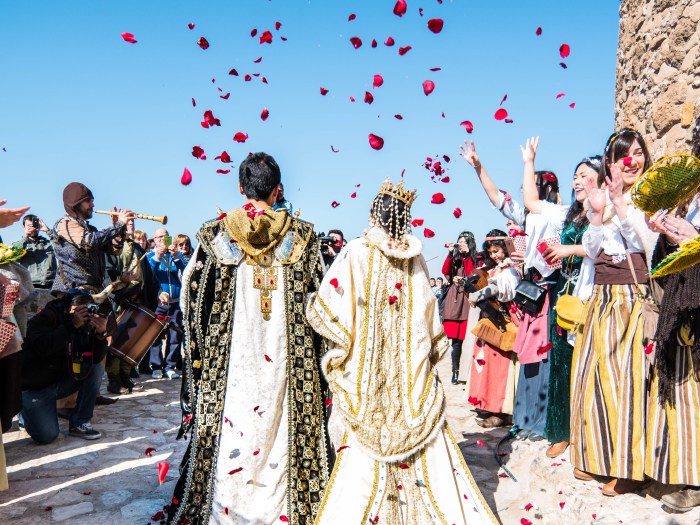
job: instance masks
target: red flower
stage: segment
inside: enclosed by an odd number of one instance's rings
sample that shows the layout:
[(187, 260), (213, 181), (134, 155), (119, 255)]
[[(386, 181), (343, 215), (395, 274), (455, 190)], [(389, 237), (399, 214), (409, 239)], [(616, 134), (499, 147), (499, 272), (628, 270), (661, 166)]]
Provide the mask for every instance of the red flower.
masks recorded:
[(136, 41), (132, 33), (126, 32), (121, 33), (121, 35), (125, 42), (134, 44), (137, 43), (137, 39)]
[(381, 86), (382, 86), (384, 81), (382, 76), (378, 74), (375, 74), (373, 78), (373, 88), (377, 88)]
[(324, 96), (330, 91), (328, 89), (321, 87), (320, 89), (320, 93), (323, 97)]
[(430, 31), (436, 34), (441, 32), (444, 23), (442, 19), (437, 18), (433, 18), (428, 21), (427, 25)]
[(370, 104), (374, 101), (373, 95), (369, 92), (366, 91), (365, 93), (364, 100), (365, 103)]
[(462, 214), (462, 212), (460, 208), (455, 208), (453, 212), (454, 217), (456, 218), (460, 218)]
[(201, 49), (205, 50), (209, 47), (209, 43), (206, 38), (202, 36), (198, 39), (197, 43)]
[(393, 305), (397, 300), (397, 296), (393, 295), (391, 296), (390, 296), (388, 300), (390, 305)]
[(349, 22), (356, 19), (356, 15), (353, 13), (354, 14), (350, 14), (348, 18), (348, 22)]
[(247, 133), (239, 132), (238, 132), (234, 135), (233, 139), (235, 142), (242, 143), (246, 142), (249, 136)]
[(436, 235), (435, 234), (432, 230), (428, 228), (424, 228), (424, 237), (428, 238), (432, 238)]
[(505, 119), (508, 115), (508, 112), (503, 108), (499, 108), (496, 112), (494, 116), (495, 120), (501, 120)]
[(362, 46), (362, 40), (358, 37), (351, 37), (350, 40), (354, 48), (357, 49)]
[(402, 0), (398, 0), (395, 5), (393, 9), (393, 13), (398, 16), (401, 17), (406, 13), (407, 9), (407, 5), (406, 1)]
[(265, 121), (268, 119), (269, 115), (269, 111), (267, 108), (263, 108), (262, 112), (261, 113), (261, 118), (264, 122)]
[(423, 219), (414, 219), (411, 223), (412, 226), (414, 227), (418, 227), (422, 225), (423, 225), (424, 221)]
[(190, 30), (194, 29), (195, 25), (194, 23), (188, 23), (187, 25)]
[(427, 80), (423, 82), (423, 89), (424, 93), (426, 96), (430, 94), (434, 90), (435, 86), (434, 82), (430, 81), (431, 80)]
[(188, 168), (184, 168), (184, 170), (181, 179), (181, 184), (187, 186), (185, 185), (189, 185), (192, 181), (192, 176), (190, 171)]
[(157, 451), (156, 450), (155, 448), (150, 447), (145, 450), (145, 455), (151, 457), (153, 452)]
[(542, 28), (540, 27), (539, 26), (536, 30), (536, 35), (538, 36), (542, 35)]
[(394, 45), (395, 43), (394, 39), (390, 36), (389, 36), (385, 42), (384, 45), (390, 47)]
[(474, 128), (472, 123), (469, 121), (464, 121), (459, 124), (464, 127), (467, 132), (467, 133), (472, 133)]
[(406, 46), (404, 47), (400, 47), (398, 52), (401, 57), (413, 48), (410, 46)]
[(370, 133), (368, 137), (370, 146), (374, 149), (376, 150), (380, 150), (383, 148), (384, 144), (384, 139), (379, 136)]
[(192, 149), (192, 156), (201, 160), (206, 160), (206, 156), (204, 150), (199, 146), (194, 146)]
[(570, 54), (570, 46), (567, 44), (562, 44), (559, 49), (560, 55), (563, 59), (567, 58)]
[(431, 203), (436, 204), (441, 204), (445, 202), (445, 198), (443, 194), (439, 192), (433, 195), (431, 199)]
[(162, 485), (165, 479), (167, 473), (169, 469), (169, 465), (168, 462), (160, 462), (157, 464), (158, 472), (158, 476), (159, 484), (161, 484)]

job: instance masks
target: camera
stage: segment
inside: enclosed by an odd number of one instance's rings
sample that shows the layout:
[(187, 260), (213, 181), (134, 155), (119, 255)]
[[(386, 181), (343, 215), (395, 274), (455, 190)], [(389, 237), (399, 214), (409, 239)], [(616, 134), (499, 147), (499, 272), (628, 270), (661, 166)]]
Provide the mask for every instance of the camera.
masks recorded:
[(34, 228), (38, 230), (40, 229), (40, 222), (38, 218), (33, 218), (31, 221)]
[(92, 314), (100, 315), (100, 308), (97, 304), (91, 303), (85, 305), (86, 308), (89, 313)]
[(337, 242), (335, 238), (330, 236), (325, 235), (325, 233), (321, 233), (318, 238), (320, 243), (320, 250), (322, 255), (329, 255), (329, 248), (332, 244), (334, 246)]

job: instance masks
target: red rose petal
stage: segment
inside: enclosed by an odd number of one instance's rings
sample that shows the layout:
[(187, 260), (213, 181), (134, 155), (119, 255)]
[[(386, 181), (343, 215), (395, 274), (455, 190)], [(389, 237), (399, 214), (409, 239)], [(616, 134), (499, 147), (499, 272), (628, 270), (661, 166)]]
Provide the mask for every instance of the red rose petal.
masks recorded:
[(502, 106), (505, 101), (507, 100), (507, 96), (509, 95), (505, 94), (500, 103), (499, 106)]
[(542, 28), (540, 27), (539, 26), (536, 30), (536, 35), (538, 36), (542, 35)]
[(369, 92), (365, 92), (364, 101), (365, 103), (370, 104), (374, 101), (373, 95)]
[(262, 112), (261, 113), (261, 118), (264, 122), (265, 121), (268, 119), (269, 115), (269, 111), (267, 108), (263, 108)]
[(423, 82), (423, 89), (424, 93), (426, 96), (430, 95), (433, 91), (435, 87), (435, 85), (433, 81), (427, 80)]
[(477, 397), (473, 396), (469, 396), (468, 398), (468, 402), (473, 405), (475, 405), (479, 402)]
[(221, 160), (222, 163), (230, 163), (231, 161), (230, 155), (224, 150), (219, 156), (216, 156), (214, 160)]
[(260, 452), (260, 449), (258, 449), (253, 452), (253, 456), (257, 456)]
[(158, 476), (159, 484), (161, 484), (162, 485), (165, 480), (166, 475), (169, 469), (169, 466), (168, 462), (160, 462), (157, 464), (158, 472)]
[(503, 121), (507, 124), (513, 123), (513, 120), (509, 118), (507, 118)]
[(264, 77), (261, 77), (262, 84), (263, 83), (268, 84), (268, 82), (266, 78), (267, 77), (262, 76)]
[(388, 301), (390, 305), (393, 305), (397, 300), (397, 296), (393, 295), (389, 297)]
[(230, 92), (224, 95), (220, 95), (220, 98), (226, 100), (228, 100), (230, 96)]
[(235, 142), (242, 143), (246, 142), (249, 136), (247, 133), (239, 132), (238, 132), (234, 135), (233, 139)]
[(570, 106), (569, 107), (573, 109), (575, 108), (576, 104), (577, 103), (572, 103), (568, 105)]
[(431, 199), (431, 203), (434, 204), (441, 204), (445, 202), (445, 198), (443, 194), (439, 192), (433, 195)]
[(285, 515), (281, 515), (279, 519), (283, 522), (289, 522), (289, 520), (287, 516)]
[(197, 43), (201, 49), (205, 50), (209, 47), (209, 43), (206, 38), (202, 36), (198, 39)]
[(335, 201), (334, 200), (331, 204), (332, 208), (337, 208), (340, 204), (339, 202)]
[(262, 56), (253, 61), (253, 63), (257, 63), (256, 64), (261, 62), (263, 57)]
[(565, 59), (566, 58), (570, 55), (570, 46), (567, 44), (562, 44), (559, 49), (560, 56)]
[(404, 47), (400, 47), (398, 52), (401, 57), (413, 48), (410, 46), (406, 46)]
[(561, 68), (567, 69), (568, 67), (565, 62), (560, 62), (559, 64)]
[(358, 37), (351, 37), (350, 40), (354, 48), (357, 49), (362, 46), (362, 40)]
[(356, 15), (353, 13), (354, 14), (350, 14), (348, 18), (348, 22), (349, 22), (356, 19)]
[(398, 114), (394, 115), (394, 119), (395, 118), (398, 120), (403, 120), (403, 116), (401, 114)]
[(597, 518), (597, 514), (593, 513), (595, 514), (592, 514), (592, 518), (595, 520)]
[(421, 16), (422, 18), (423, 14), (423, 8), (419, 8), (418, 13), (419, 11), (419, 16)]
[(418, 227), (422, 225), (423, 225), (424, 221), (423, 219), (414, 219), (411, 223), (412, 226), (414, 227)]
[(160, 512), (159, 510), (156, 514), (152, 515), (150, 519), (153, 521), (159, 521), (163, 519), (164, 517), (164, 513), (162, 510)]
[(272, 359), (266, 354), (264, 354), (264, 358), (266, 361), (267, 362), (272, 362)]
[(251, 30), (250, 34), (251, 38), (256, 36), (258, 31), (257, 30), (256, 28), (255, 28)]
[(444, 23), (442, 19), (437, 18), (433, 18), (428, 21), (427, 25), (430, 31), (436, 34), (441, 32), (443, 28)]
[(196, 102), (194, 98), (191, 99), (192, 105), (194, 107), (196, 107)]
[(378, 45), (377, 41), (375, 40), (377, 39), (373, 39), (371, 43), (371, 47), (374, 48), (376, 48)]
[(252, 78), (250, 74), (246, 74), (244, 77), (244, 81), (248, 82), (252, 80)]
[(383, 85), (384, 81), (382, 76), (378, 74), (375, 74), (373, 78), (373, 88), (377, 88)]
[(565, 502), (561, 502), (559, 503), (560, 509), (563, 509), (564, 508), (566, 503)]
[(499, 108), (496, 112), (494, 116), (495, 120), (501, 120), (505, 119), (508, 115), (507, 111), (503, 108)]
[(238, 473), (242, 471), (243, 469), (242, 467), (238, 467), (238, 468), (232, 470), (228, 472), (229, 475), (233, 475)]
[(180, 181), (182, 185), (189, 185), (192, 181), (192, 176), (190, 171), (188, 168), (184, 168), (184, 170)]
[(403, 463), (399, 465), (399, 468), (403, 469), (407, 469), (410, 467), (407, 464)]
[(450, 181), (450, 177), (448, 176), (442, 177), (443, 178), (439, 180), (443, 183), (449, 183)]
[(485, 447), (485, 445), (483, 441), (478, 440), (476, 443), (477, 445), (481, 447)]
[(476, 359), (477, 364), (480, 366), (484, 366), (486, 363), (487, 362), (483, 359)]
[(435, 68), (430, 68), (430, 71), (434, 72), (439, 71), (441, 71), (441, 68), (439, 67), (433, 67)]
[(332, 399), (328, 398), (326, 398), (325, 402), (325, 406), (327, 407), (332, 405)]
[(520, 523), (522, 525), (532, 525), (532, 522), (529, 520), (525, 518), (521, 518)]
[(228, 507), (224, 507), (224, 511), (225, 515), (228, 515), (229, 513), (229, 509)]
[(398, 490), (402, 490), (403, 488), (404, 487), (400, 484), (398, 484), (397, 487)]
[(195, 25), (194, 23), (188, 23), (187, 25), (190, 30), (194, 29)]
[(258, 405), (259, 406), (255, 406), (253, 409), (254, 412), (257, 412), (259, 410), (260, 406)]
[(350, 197), (350, 198), (354, 198), (352, 199), (356, 198), (357, 194), (356, 192), (353, 192)]
[(262, 44), (264, 43), (271, 44), (273, 38), (272, 34), (269, 30), (265, 30), (261, 35), (259, 38), (259, 43)]
[(218, 174), (227, 174), (231, 172), (231, 170), (229, 169), (217, 169), (216, 172)]
[(398, 0), (395, 5), (393, 9), (393, 13), (398, 16), (401, 17), (406, 13), (407, 7), (407, 2), (404, 0)]
[(532, 509), (533, 507), (534, 506), (530, 503), (528, 503), (524, 508), (524, 510), (528, 511)]
[(328, 89), (321, 87), (320, 89), (320, 93), (323, 97), (324, 96), (330, 91)]
[(644, 353), (647, 355), (651, 354), (653, 351), (654, 347), (654, 343), (652, 342), (644, 347)]
[(125, 42), (134, 44), (137, 43), (137, 39), (136, 41), (132, 33), (127, 32), (123, 32), (122, 34), (121, 32), (121, 36)]
[[(212, 110), (206, 110), (204, 113), (204, 118), (203, 127), (222, 126), (220, 120), (214, 117), (213, 114)], [(205, 123), (207, 125), (205, 126), (204, 125)]]
[(150, 447), (145, 450), (145, 455), (150, 457), (151, 455), (152, 457), (152, 453), (156, 451), (156, 449), (151, 447)]
[(346, 445), (342, 445), (344, 446), (339, 447), (336, 452), (339, 452), (348, 448), (350, 448), (350, 447)]
[(474, 128), (472, 123), (469, 121), (464, 121), (459, 124), (464, 127), (467, 132), (467, 133), (472, 133)]
[(287, 38), (283, 36), (280, 37), (281, 40), (286, 42), (287, 40)]
[(402, 283), (396, 283), (395, 286), (396, 289), (399, 290), (402, 288)]
[(333, 145), (330, 146), (330, 147), (332, 151), (332, 152), (337, 153), (341, 150), (339, 150), (335, 149)]
[(424, 233), (424, 237), (429, 238), (433, 238), (435, 235), (434, 231), (428, 228), (424, 228), (423, 235)]
[(368, 136), (370, 146), (374, 149), (376, 150), (380, 150), (383, 148), (384, 144), (384, 139), (381, 137), (377, 135), (370, 133)]
[(461, 209), (459, 208), (455, 208), (455, 209), (453, 212), (454, 217), (457, 218), (461, 217), (462, 213)]
[(537, 354), (540, 355), (544, 354), (550, 351), (553, 347), (553, 343), (551, 342), (545, 345), (537, 350)]
[(231, 75), (235, 76), (239, 76), (239, 74), (236, 69), (231, 69), (228, 74)]
[(385, 42), (384, 45), (390, 47), (394, 45), (395, 43), (394, 39), (390, 36), (389, 36)]
[(275, 30), (279, 30), (282, 25), (281, 22), (277, 21), (276, 23), (275, 21)]
[(560, 93), (556, 95), (556, 99), (559, 99), (565, 96), (565, 93)]

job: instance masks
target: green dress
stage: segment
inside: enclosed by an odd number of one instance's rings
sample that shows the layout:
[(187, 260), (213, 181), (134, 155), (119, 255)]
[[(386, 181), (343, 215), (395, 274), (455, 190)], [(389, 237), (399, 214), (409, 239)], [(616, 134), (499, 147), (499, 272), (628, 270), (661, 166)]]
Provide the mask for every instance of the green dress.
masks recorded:
[[(573, 347), (568, 344), (567, 338), (568, 332), (558, 327), (556, 315), (550, 315), (550, 341), (554, 344), (549, 353), (551, 364), (548, 391), (548, 402), (545, 435), (550, 442), (555, 443), (563, 441), (569, 441), (570, 433), (570, 388)], [(583, 258), (575, 256), (563, 260), (560, 275), (555, 292), (556, 299), (564, 293), (572, 293), (579, 275)], [(561, 234), (561, 245), (580, 245), (583, 234), (588, 226), (578, 231), (573, 221), (565, 227)], [(568, 277), (571, 273), (572, 278), (567, 287)]]

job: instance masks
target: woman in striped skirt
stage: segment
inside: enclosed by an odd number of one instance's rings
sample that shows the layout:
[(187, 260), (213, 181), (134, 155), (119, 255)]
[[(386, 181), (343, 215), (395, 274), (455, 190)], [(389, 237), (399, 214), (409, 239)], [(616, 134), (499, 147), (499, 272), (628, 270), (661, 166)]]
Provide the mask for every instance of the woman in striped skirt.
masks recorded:
[[(676, 512), (686, 512), (700, 504), (700, 293), (700, 263), (687, 269), (660, 279), (659, 283), (664, 289), (655, 341), (655, 357), (648, 403), (648, 427), (645, 473), (650, 477), (664, 484), (685, 485), (681, 490), (661, 497), (664, 507)], [(700, 192), (688, 204), (681, 205), (675, 218), (660, 212), (649, 220), (651, 228), (662, 234), (657, 245), (653, 262), (658, 263), (667, 255), (675, 251), (682, 242), (696, 238), (700, 230)]]
[(595, 260), (594, 292), (590, 299), (582, 332), (577, 336), (572, 361), (571, 410), (571, 458), (577, 479), (591, 479), (596, 475), (614, 477), (603, 488), (603, 493), (610, 496), (634, 491), (643, 484), (645, 447), (647, 369), (643, 347), (642, 303), (648, 294), (648, 271), (643, 240), (650, 233), (642, 212), (632, 204), (628, 189), (650, 164), (648, 151), (641, 136), (636, 131), (624, 130), (610, 137), (597, 187), (593, 181), (587, 181), (588, 202), (591, 209), (589, 228), (583, 236), (583, 244), (588, 256)]

